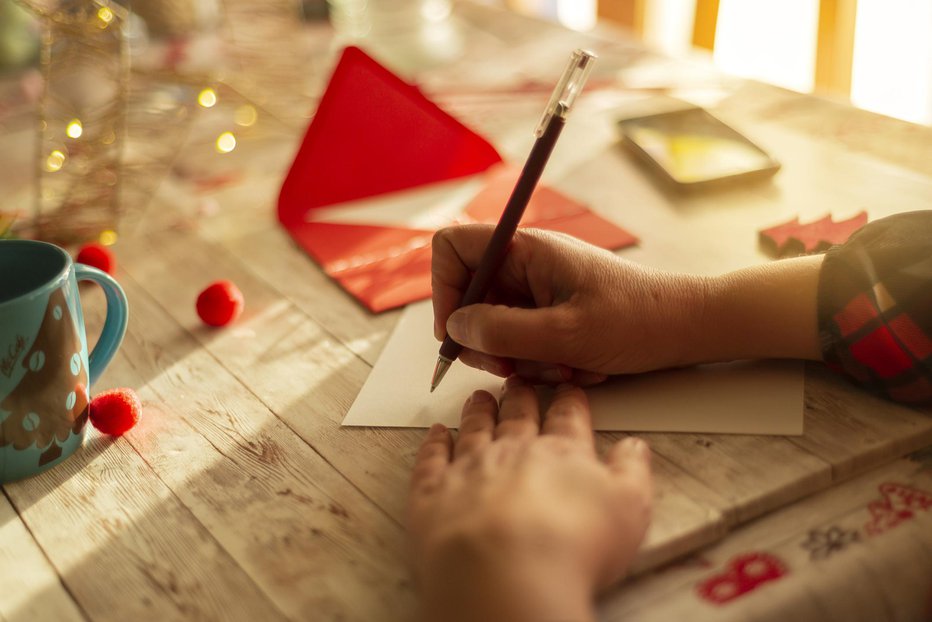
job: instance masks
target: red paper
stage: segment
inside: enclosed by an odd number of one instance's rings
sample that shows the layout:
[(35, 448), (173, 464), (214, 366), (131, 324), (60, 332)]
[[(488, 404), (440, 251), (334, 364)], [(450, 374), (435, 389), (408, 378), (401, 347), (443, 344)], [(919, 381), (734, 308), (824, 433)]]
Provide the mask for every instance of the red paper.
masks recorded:
[(358, 199), (482, 172), (502, 159), (494, 147), (430, 101), (415, 87), (404, 82), (356, 47), (347, 47), (341, 56), (282, 188), (279, 199), (279, 220), (286, 225), (304, 220), (309, 209)]
[[(430, 242), (434, 231), (416, 228), (314, 221), (312, 210), (433, 183), (485, 173), (485, 186), (466, 208), (459, 221), (495, 223), (498, 219), (517, 178), (518, 170), (501, 164), (501, 158), (488, 142), (429, 101), (418, 89), (401, 80), (356, 47), (346, 47), (280, 192), (278, 218), (290, 234), (336, 281), (371, 311), (378, 312), (430, 297)], [(636, 243), (636, 238), (553, 189), (539, 185), (532, 198), (521, 224), (562, 231), (606, 248), (617, 248)]]
[(798, 217), (786, 223), (760, 231), (760, 242), (775, 256), (795, 255), (821, 252), (836, 244), (842, 244), (856, 231), (866, 224), (868, 220), (867, 213), (862, 211), (853, 217), (843, 221), (834, 222), (830, 214), (809, 224), (800, 224)]

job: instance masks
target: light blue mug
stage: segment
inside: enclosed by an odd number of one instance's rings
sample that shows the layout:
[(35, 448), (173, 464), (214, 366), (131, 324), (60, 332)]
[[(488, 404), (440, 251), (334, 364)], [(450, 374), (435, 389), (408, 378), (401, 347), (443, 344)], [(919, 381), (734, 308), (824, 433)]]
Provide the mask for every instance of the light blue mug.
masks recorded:
[[(54, 467), (73, 453), (82, 444), (89, 410), (89, 388), (111, 360), (125, 335), (129, 307), (122, 289), (114, 279), (97, 269), (73, 262), (64, 250), (51, 244), (28, 240), (0, 240), (0, 483), (24, 478)], [(89, 357), (84, 322), (77, 283), (84, 280), (96, 282), (104, 289), (107, 303), (107, 315), (100, 338)]]

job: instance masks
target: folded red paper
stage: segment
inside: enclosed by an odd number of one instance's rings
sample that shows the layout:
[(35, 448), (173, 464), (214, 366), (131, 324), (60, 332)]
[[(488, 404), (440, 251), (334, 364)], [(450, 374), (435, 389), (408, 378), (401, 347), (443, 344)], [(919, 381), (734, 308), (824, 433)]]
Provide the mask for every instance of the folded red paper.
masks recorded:
[[(415, 87), (404, 82), (358, 48), (348, 46), (343, 53), (281, 189), (278, 206), (278, 219), (292, 237), (344, 288), (374, 313), (430, 297), (430, 241), (434, 230), (369, 224), (314, 221), (314, 210), (438, 182), (482, 174), (484, 186), (465, 208), (458, 221), (496, 223), (518, 176), (518, 170), (501, 164), (502, 159), (490, 143), (435, 105)], [(545, 186), (538, 186), (525, 214), (522, 225), (562, 231), (605, 248), (618, 248), (638, 242), (635, 237), (562, 194)]]

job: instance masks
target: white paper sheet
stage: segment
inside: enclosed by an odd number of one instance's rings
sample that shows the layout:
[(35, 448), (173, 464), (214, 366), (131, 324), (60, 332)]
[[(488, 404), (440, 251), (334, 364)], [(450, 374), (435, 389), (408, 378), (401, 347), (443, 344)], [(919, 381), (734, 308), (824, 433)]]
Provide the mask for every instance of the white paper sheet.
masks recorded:
[[(800, 361), (763, 361), (706, 366), (616, 378), (602, 385), (588, 389), (595, 430), (603, 430), (790, 435), (801, 435), (803, 431), (803, 385)], [(485, 389), (498, 396), (503, 380), (456, 362), (435, 392), (429, 393), (429, 383), (439, 347), (432, 334), (433, 317), (431, 305), (429, 301), (408, 306), (378, 361), (342, 424), (349, 426), (428, 427), (436, 421), (457, 428), (463, 402), (474, 389)]]
[(307, 214), (307, 221), (409, 228), (432, 230), (450, 225), (459, 217), (465, 207), (479, 192), (487, 181), (487, 176), (479, 174), (466, 178), (429, 184), (415, 188), (311, 210)]

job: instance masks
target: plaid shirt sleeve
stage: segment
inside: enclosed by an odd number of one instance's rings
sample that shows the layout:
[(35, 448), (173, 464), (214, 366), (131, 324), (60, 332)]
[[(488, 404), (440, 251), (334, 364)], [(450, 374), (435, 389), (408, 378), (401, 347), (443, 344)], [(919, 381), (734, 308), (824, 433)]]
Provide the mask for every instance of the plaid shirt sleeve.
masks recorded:
[(896, 215), (870, 223), (858, 230), (845, 244), (831, 248), (826, 254), (820, 274), (818, 293), (818, 320), (822, 355), (828, 366), (845, 374), (860, 384), (897, 401), (915, 403), (932, 403), (932, 209)]

